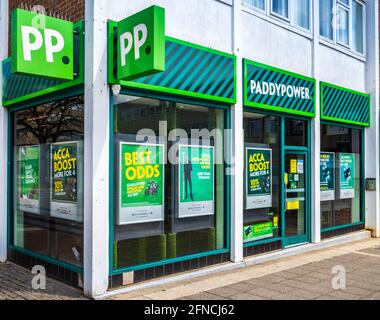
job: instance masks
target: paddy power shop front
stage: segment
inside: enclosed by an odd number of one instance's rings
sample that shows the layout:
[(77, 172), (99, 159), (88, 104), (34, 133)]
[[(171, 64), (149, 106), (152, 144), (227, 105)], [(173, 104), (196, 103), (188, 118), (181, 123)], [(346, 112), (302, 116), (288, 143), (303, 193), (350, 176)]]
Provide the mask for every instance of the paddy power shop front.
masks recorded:
[(309, 242), (310, 238), (310, 120), (315, 114), (315, 80), (283, 70), (249, 60), (244, 60), (244, 117), (243, 121), (244, 131), (245, 167), (244, 172), (244, 226), (242, 231), (244, 243), (244, 257), (268, 251), (285, 248), (294, 245)]
[(134, 283), (157, 277), (229, 261), (229, 242), (230, 178), (227, 174), (229, 164), (226, 158), (228, 143), (224, 133), (230, 126), (229, 113), (230, 105), (235, 103), (235, 60), (234, 56), (165, 36), (164, 29), (154, 28), (147, 22), (148, 33), (154, 33), (154, 39), (148, 39), (141, 47), (139, 53), (139, 63), (135, 63), (135, 52), (128, 49), (128, 33), (133, 35), (133, 28), (143, 19), (147, 21), (155, 19), (156, 25), (163, 25), (163, 12), (157, 7), (152, 7), (119, 22), (109, 21), (109, 56), (112, 57), (109, 70), (109, 81), (113, 88), (120, 86), (120, 93), (112, 95), (111, 117), (112, 121), (111, 166), (111, 173), (110, 252), (111, 288), (124, 284), (122, 274), (132, 274)]

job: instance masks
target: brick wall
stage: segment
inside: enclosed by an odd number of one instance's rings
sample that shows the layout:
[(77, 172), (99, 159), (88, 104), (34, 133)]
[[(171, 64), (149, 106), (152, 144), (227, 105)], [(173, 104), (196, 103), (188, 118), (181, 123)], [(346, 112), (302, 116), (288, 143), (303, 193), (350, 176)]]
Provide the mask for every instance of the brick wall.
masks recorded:
[[(33, 6), (39, 5), (44, 7), (45, 11), (48, 16), (52, 16), (74, 22), (84, 19), (84, 12), (85, 0), (9, 0), (9, 12), (11, 13), (14, 9), (18, 8), (22, 8), (28, 10), (32, 10)], [(9, 48), (11, 48), (11, 45), (9, 41)], [(6, 0), (0, 0), (1, 2)], [(10, 27), (9, 30), (11, 32)]]

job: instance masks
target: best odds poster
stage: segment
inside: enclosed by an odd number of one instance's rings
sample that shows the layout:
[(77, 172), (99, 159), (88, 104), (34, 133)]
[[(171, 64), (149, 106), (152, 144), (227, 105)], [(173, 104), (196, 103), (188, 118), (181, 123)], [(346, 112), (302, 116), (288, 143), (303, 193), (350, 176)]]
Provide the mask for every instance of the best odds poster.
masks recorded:
[(335, 153), (323, 152), (320, 155), (320, 193), (321, 201), (331, 201), (335, 200), (335, 168), (334, 170), (335, 162)]
[(355, 197), (355, 154), (349, 153), (340, 153), (339, 156), (339, 193), (340, 199), (350, 199)]
[(193, 146), (179, 145), (179, 199), (178, 218), (184, 218), (198, 216), (214, 215), (214, 147), (202, 146)]
[(36, 144), (31, 146), (22, 146), (18, 148), (19, 175), (19, 210), (21, 211), (38, 214), (40, 213), (39, 207), (40, 191), (40, 148)]
[(268, 208), (272, 207), (272, 149), (254, 148), (246, 148), (246, 208), (247, 210), (251, 209)]
[(72, 221), (81, 222), (83, 221), (83, 216), (81, 213), (81, 207), (78, 203), (79, 175), (80, 171), (78, 158), (79, 148), (79, 142), (73, 141), (74, 142), (52, 143), (51, 146), (51, 194), (50, 198), (51, 216)]
[(120, 184), (118, 222), (119, 225), (123, 225), (162, 221), (164, 220), (164, 149), (163, 145), (130, 143), (120, 142)]

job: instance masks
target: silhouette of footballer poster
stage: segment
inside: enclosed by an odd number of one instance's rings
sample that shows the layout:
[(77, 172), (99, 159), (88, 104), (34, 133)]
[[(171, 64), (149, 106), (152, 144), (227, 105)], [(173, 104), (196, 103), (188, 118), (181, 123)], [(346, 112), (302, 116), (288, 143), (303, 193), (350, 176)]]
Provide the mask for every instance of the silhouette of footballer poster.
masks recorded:
[(339, 161), (339, 199), (350, 199), (355, 198), (355, 154), (349, 153), (340, 153), (338, 163)]
[(245, 204), (247, 210), (251, 209), (270, 208), (272, 207), (272, 150), (263, 148), (248, 148), (246, 150), (246, 199)]
[(119, 199), (118, 224), (123, 225), (164, 221), (164, 146), (157, 144), (144, 144), (120, 142), (120, 158)]
[(22, 146), (18, 147), (17, 157), (18, 161), (18, 206), (20, 211), (22, 211), (36, 214), (40, 214), (39, 206), (40, 194), (40, 147), (37, 145), (32, 145), (28, 146)]
[(178, 167), (179, 173), (179, 193), (178, 218), (185, 218), (199, 216), (214, 215), (214, 147), (206, 146), (195, 146), (179, 145), (179, 163)]
[(50, 208), (50, 213), (52, 217), (79, 222), (83, 222), (82, 206), (79, 202), (78, 194), (80, 181), (79, 175), (82, 175), (79, 158), (79, 146), (81, 142), (75, 141), (69, 141), (71, 142), (55, 143), (51, 143), (51, 185)]
[(335, 154), (328, 152), (321, 152), (320, 157), (320, 201), (331, 201), (335, 200)]

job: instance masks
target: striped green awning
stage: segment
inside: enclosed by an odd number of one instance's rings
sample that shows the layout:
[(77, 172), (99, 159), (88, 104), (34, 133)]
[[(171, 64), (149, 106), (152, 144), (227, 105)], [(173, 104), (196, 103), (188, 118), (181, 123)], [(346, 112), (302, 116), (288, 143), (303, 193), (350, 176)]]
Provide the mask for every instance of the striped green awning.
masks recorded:
[[(83, 22), (79, 22), (75, 24), (74, 47), (75, 57), (79, 57), (74, 60), (75, 77), (73, 81), (63, 81), (49, 78), (16, 74), (11, 73), (11, 58), (6, 59), (2, 63), (3, 89), (3, 106), (5, 107), (30, 99), (78, 85), (83, 83)], [(50, 66), (46, 65), (47, 69)]]
[(165, 93), (229, 103), (236, 103), (235, 82), (235, 75), (236, 61), (235, 56), (197, 45), (169, 37), (166, 37), (165, 71), (160, 73), (144, 77), (131, 81), (117, 81), (115, 74), (116, 59), (115, 44), (115, 40), (116, 28), (114, 23), (110, 21), (109, 30), (109, 37), (114, 41), (110, 41), (109, 54), (114, 59), (110, 59), (109, 74), (109, 81), (112, 85), (118, 83), (127, 88), (133, 88), (142, 89)]
[(311, 117), (315, 117), (315, 103), (316, 99), (315, 80), (301, 75), (252, 61), (244, 60), (244, 105), (246, 106), (276, 111), (306, 116)]
[(370, 95), (340, 87), (327, 83), (321, 82), (321, 118), (325, 120), (329, 120), (364, 126), (370, 126)]

